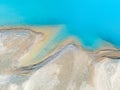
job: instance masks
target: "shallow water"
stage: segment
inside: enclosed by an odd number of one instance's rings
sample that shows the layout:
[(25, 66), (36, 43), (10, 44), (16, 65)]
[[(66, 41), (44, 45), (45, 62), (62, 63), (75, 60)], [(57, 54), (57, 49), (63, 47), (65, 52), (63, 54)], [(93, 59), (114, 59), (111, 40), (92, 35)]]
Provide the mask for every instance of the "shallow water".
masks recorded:
[(0, 0), (0, 25), (55, 25), (62, 24), (66, 26), (69, 33), (78, 37), (83, 42), (84, 46), (95, 47), (97, 47), (97, 45), (96, 41), (100, 38), (101, 38), (112, 43), (117, 46), (119, 46), (120, 44), (120, 24), (120, 10), (119, 12), (120, 4), (119, 6), (120, 1), (114, 0), (58, 0), (19, 0), (21, 1), (13, 0), (14, 1), (6, 0)]

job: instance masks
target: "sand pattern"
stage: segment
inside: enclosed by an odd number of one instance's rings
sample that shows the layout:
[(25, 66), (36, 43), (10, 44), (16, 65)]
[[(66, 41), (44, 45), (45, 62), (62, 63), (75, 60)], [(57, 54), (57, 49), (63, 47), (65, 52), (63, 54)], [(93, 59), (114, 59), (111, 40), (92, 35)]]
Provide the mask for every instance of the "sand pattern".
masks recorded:
[(70, 36), (61, 36), (61, 31), (64, 27), (60, 26), (38, 27), (33, 27), (28, 26), (24, 27), (1, 27), (0, 30), (0, 90), (120, 90), (120, 60), (119, 62), (120, 56), (120, 50), (116, 48), (107, 42), (102, 45), (98, 49), (94, 50), (88, 50), (82, 47), (80, 42), (78, 41), (76, 37)]

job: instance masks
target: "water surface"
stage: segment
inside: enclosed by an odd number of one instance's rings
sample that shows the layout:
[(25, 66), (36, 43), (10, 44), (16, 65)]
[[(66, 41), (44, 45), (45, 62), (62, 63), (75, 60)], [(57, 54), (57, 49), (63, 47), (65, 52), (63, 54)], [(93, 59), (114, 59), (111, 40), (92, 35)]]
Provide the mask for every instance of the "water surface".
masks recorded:
[(97, 45), (96, 41), (100, 38), (110, 42), (118, 47), (120, 44), (120, 1), (116, 0), (11, 0), (13, 1), (7, 0), (0, 0), (0, 25), (55, 25), (62, 24), (66, 26), (68, 32), (78, 37), (82, 42), (85, 46), (93, 47), (93, 49)]

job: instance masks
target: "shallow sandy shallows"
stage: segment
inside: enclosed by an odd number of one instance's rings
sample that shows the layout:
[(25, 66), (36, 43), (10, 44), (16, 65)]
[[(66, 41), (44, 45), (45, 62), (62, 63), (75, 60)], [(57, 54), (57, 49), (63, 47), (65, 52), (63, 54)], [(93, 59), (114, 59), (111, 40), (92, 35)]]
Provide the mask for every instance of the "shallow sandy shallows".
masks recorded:
[(120, 90), (120, 60), (119, 62), (120, 56), (120, 51), (115, 48), (111, 45), (107, 44), (102, 44), (101, 48), (98, 49), (93, 51), (88, 51), (82, 48), (79, 43), (75, 37), (72, 37), (60, 38), (59, 32), (60, 33), (63, 27), (61, 26), (51, 26), (49, 27), (14, 27), (16, 28), (4, 27), (0, 28), (0, 90)]

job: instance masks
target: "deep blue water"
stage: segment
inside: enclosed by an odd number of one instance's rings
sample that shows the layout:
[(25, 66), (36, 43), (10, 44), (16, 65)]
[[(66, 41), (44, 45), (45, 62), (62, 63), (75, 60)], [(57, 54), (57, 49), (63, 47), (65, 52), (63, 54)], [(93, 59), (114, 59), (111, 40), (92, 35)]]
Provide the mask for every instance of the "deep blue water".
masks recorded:
[(118, 0), (0, 0), (0, 25), (51, 25), (62, 24), (66, 25), (67, 29), (71, 34), (75, 35), (81, 39), (85, 46), (96, 47), (96, 43), (95, 43), (98, 38), (101, 38), (112, 43), (117, 46), (119, 46), (120, 44), (120, 1)]

